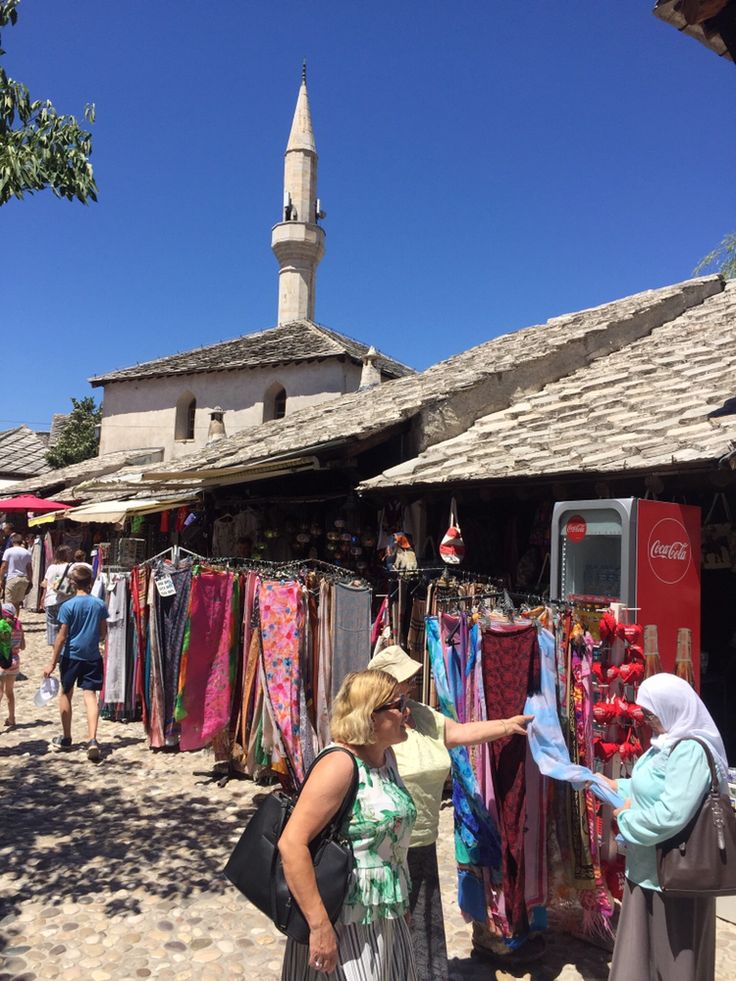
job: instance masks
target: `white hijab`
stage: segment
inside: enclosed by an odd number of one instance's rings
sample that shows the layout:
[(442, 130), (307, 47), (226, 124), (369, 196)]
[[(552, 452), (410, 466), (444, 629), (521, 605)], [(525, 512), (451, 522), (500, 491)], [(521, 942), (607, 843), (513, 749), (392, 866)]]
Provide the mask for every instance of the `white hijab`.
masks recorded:
[(661, 673), (648, 678), (640, 685), (636, 701), (642, 707), (657, 716), (664, 730), (663, 734), (652, 736), (651, 744), (663, 750), (681, 738), (695, 736), (707, 742), (714, 755), (721, 777), (725, 776), (728, 766), (725, 748), (719, 732), (707, 708), (689, 683), (680, 677), (667, 673)]

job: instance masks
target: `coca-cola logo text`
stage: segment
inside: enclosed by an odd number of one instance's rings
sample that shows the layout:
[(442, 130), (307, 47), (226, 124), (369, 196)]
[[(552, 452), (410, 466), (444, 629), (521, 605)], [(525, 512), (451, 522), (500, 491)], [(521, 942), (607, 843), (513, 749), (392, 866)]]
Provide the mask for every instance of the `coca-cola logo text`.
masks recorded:
[(581, 515), (574, 515), (567, 521), (565, 530), (567, 539), (571, 541), (581, 541), (587, 536), (587, 523)]
[(687, 561), (689, 556), (689, 542), (676, 541), (671, 543), (664, 543), (658, 540), (656, 540), (650, 544), (650, 557), (655, 558), (664, 558), (676, 561)]
[(674, 585), (684, 578), (690, 568), (692, 560), (692, 548), (686, 528), (678, 518), (668, 517), (657, 522), (651, 530), (648, 542), (648, 561), (651, 569), (657, 579), (665, 585)]

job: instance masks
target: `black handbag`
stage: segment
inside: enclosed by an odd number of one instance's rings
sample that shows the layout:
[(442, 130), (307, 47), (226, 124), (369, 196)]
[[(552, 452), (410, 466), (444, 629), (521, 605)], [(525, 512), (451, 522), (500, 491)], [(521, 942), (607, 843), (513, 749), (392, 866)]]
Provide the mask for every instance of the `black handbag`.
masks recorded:
[[(309, 944), (309, 927), (286, 882), (277, 843), (290, 817), (299, 795), (291, 796), (276, 790), (264, 799), (247, 825), (224, 870), (224, 874), (248, 900), (271, 919), (280, 931), (299, 943)], [(352, 809), (358, 789), (358, 766), (352, 753), (335, 745), (325, 750), (315, 762), (331, 752), (347, 752), (352, 758), (354, 770), (351, 786), (339, 810), (330, 822), (312, 841), (309, 846), (313, 861), (318, 890), (331, 923), (336, 922), (346, 898), (354, 866), (352, 843), (341, 834), (343, 822)], [(314, 762), (306, 775), (301, 789), (307, 784)]]
[(736, 818), (728, 795), (720, 794), (718, 777), (711, 751), (707, 743), (695, 737), (686, 737), (698, 742), (705, 750), (710, 769), (711, 785), (697, 813), (681, 832), (657, 846), (657, 863), (659, 884), (665, 895), (686, 896), (723, 896), (736, 894)]

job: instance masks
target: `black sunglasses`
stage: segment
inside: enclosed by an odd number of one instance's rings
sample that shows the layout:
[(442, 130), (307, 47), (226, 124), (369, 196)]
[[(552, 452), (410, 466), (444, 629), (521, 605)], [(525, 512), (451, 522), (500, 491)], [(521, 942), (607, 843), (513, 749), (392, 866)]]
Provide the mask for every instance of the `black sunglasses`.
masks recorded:
[(406, 706), (408, 695), (402, 694), (397, 698), (374, 709), (374, 713), (386, 711), (392, 709), (397, 709), (403, 712)]

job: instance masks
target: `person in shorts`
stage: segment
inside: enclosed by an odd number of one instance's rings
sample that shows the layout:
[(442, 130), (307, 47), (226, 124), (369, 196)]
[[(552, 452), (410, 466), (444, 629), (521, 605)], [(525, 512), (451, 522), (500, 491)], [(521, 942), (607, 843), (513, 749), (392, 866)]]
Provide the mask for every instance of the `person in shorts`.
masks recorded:
[(11, 538), (11, 546), (5, 550), (0, 568), (0, 577), (5, 583), (5, 599), (18, 610), (22, 607), (25, 596), (32, 587), (32, 555), (23, 545), (23, 536), (15, 532)]
[(52, 658), (44, 671), (44, 676), (49, 677), (59, 663), (61, 686), (59, 704), (63, 733), (52, 740), (51, 749), (59, 751), (71, 750), (72, 695), (75, 684), (82, 690), (87, 718), (88, 728), (87, 756), (93, 762), (99, 762), (101, 755), (96, 736), (99, 710), (98, 693), (103, 687), (103, 660), (98, 646), (107, 636), (107, 607), (103, 601), (90, 595), (92, 579), (89, 569), (78, 567), (71, 571), (72, 580), (76, 586), (76, 595), (64, 603), (58, 611), (59, 629), (53, 649)]

